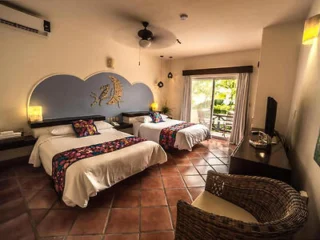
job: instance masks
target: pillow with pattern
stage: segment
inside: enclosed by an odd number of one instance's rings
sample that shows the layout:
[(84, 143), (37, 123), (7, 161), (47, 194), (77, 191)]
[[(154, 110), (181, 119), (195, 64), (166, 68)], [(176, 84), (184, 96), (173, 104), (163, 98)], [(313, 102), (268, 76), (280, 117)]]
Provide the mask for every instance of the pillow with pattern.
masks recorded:
[(77, 137), (84, 137), (93, 135), (97, 135), (100, 134), (97, 129), (97, 128), (94, 123), (94, 120), (90, 119), (91, 120), (83, 120), (73, 121), (72, 124), (74, 131)]
[(150, 112), (150, 117), (152, 118), (152, 122), (155, 123), (164, 122), (160, 113), (158, 112)]

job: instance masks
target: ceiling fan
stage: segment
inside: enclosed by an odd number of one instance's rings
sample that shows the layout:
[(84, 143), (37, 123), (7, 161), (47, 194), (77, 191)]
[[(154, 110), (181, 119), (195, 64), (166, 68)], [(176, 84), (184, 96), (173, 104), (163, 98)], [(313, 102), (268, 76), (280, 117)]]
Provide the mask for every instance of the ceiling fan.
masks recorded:
[(141, 38), (139, 42), (139, 46), (143, 48), (151, 47), (150, 46), (154, 36), (152, 32), (149, 30), (147, 28), (149, 24), (148, 22), (144, 21), (143, 20), (142, 24), (144, 28), (144, 29), (139, 30), (137, 34)]
[(138, 47), (145, 48), (156, 49), (160, 49), (169, 47), (173, 45), (177, 42), (177, 38), (173, 33), (166, 29), (149, 24), (149, 22), (145, 21), (140, 22), (136, 21), (132, 21), (128, 25), (128, 27), (119, 29), (115, 32), (113, 38), (118, 42), (125, 45), (136, 48)]

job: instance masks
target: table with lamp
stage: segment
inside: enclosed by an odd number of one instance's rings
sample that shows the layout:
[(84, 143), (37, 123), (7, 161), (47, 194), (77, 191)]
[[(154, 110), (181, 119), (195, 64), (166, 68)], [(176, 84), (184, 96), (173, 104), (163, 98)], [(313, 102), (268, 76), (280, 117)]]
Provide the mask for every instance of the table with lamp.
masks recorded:
[[(0, 166), (2, 167), (14, 164), (23, 163), (27, 162), (28, 160), (34, 145), (36, 143), (37, 139), (31, 135), (26, 134), (22, 131), (14, 132), (16, 131), (5, 131), (0, 134)], [(42, 106), (29, 106), (28, 111), (28, 120), (29, 124), (34, 123), (41, 122), (43, 121), (42, 112)]]

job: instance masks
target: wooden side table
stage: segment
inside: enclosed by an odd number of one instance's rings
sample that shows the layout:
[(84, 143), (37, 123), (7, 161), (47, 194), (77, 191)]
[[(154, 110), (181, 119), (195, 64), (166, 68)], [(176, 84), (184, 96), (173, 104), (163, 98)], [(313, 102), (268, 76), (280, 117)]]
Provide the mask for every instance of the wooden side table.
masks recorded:
[(0, 156), (1, 154), (0, 162), (0, 166), (5, 166), (15, 164), (19, 162), (19, 163), (23, 161), (26, 162), (29, 157), (31, 150), (31, 149), (27, 147), (31, 147), (36, 143), (37, 139), (30, 135), (26, 135), (28, 136), (24, 136), (0, 140)]
[(121, 131), (129, 134), (133, 134), (133, 124), (127, 123), (119, 123), (119, 126), (115, 126), (114, 128), (119, 131)]
[(291, 168), (289, 159), (287, 158), (285, 150), (282, 143), (280, 142), (276, 145), (272, 145), (272, 149), (271, 153), (268, 153), (264, 150), (255, 148), (249, 144), (249, 139), (253, 139), (257, 136), (249, 135), (244, 137), (242, 141), (237, 147), (232, 154), (230, 158), (230, 162), (229, 173), (232, 174), (248, 175), (255, 176), (262, 176), (272, 178), (286, 182), (290, 184), (291, 182)]

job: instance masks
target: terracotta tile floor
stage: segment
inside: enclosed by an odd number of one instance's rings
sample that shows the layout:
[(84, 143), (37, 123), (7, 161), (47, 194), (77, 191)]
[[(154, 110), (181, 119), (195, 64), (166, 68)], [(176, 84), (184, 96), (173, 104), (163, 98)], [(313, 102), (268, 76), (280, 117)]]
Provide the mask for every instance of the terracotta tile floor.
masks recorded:
[(207, 170), (211, 169), (223, 173), (228, 171), (228, 157), (234, 147), (221, 140), (212, 139), (195, 146), (193, 152), (181, 151), (174, 151), (168, 152), (168, 162), (159, 166), (154, 166), (137, 175), (125, 180), (106, 190), (91, 199), (86, 209), (67, 207), (57, 196), (51, 185), (51, 181), (42, 168), (34, 168), (29, 165), (17, 166), (0, 170), (0, 239), (14, 239), (64, 240), (123, 240), (174, 239), (174, 230), (177, 211), (176, 204), (179, 198), (191, 203), (204, 189)]

